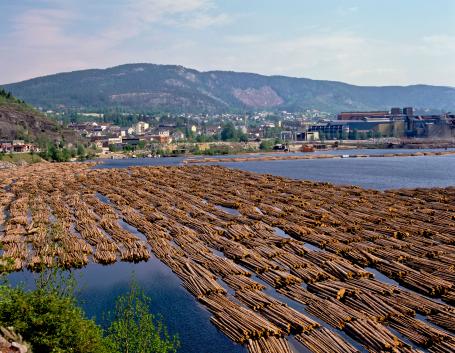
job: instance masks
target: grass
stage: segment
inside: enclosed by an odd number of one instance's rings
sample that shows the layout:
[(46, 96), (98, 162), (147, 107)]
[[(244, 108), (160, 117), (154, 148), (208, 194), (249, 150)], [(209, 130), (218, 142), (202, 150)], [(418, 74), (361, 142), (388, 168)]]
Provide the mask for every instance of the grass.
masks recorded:
[(44, 161), (43, 160), (40, 156), (36, 154), (26, 153), (8, 153), (4, 154), (0, 153), (0, 162), (4, 162), (17, 163), (23, 161), (27, 162), (29, 164), (40, 162)]

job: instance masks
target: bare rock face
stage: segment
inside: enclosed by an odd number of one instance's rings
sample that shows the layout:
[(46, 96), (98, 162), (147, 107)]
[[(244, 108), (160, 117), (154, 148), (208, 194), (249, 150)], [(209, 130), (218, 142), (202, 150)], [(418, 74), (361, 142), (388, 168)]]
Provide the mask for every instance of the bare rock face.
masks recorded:
[(233, 94), (236, 98), (246, 105), (250, 107), (261, 108), (270, 108), (278, 106), (285, 101), (269, 86), (264, 86), (258, 89), (253, 88), (241, 89), (234, 89)]
[(8, 328), (0, 327), (0, 353), (32, 353), (32, 352), (28, 345), (22, 341), (22, 337), (14, 332), (12, 328)]
[(31, 141), (35, 141), (40, 136), (45, 136), (50, 139), (58, 141), (64, 136), (65, 141), (72, 142), (76, 140), (76, 135), (73, 131), (62, 129), (57, 122), (34, 110), (22, 107), (15, 104), (8, 105), (0, 105), (0, 139), (21, 139), (26, 135)]
[(38, 134), (48, 130), (51, 134), (57, 132), (58, 128), (56, 123), (41, 117), (36, 116), (30, 112), (18, 110), (13, 106), (0, 106), (0, 138), (12, 139), (17, 138), (18, 131), (27, 134)]

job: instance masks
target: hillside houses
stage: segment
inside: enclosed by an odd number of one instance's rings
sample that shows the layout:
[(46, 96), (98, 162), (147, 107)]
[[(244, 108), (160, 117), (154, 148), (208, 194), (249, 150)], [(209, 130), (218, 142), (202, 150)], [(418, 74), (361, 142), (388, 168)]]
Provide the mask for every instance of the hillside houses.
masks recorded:
[(21, 153), (40, 152), (40, 151), (39, 147), (33, 144), (29, 143), (27, 143), (23, 140), (0, 140), (0, 153)]

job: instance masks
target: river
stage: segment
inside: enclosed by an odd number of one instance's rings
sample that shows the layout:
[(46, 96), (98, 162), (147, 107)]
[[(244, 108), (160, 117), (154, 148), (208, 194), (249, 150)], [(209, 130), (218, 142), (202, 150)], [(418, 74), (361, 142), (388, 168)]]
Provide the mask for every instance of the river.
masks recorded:
[[(74, 271), (80, 288), (78, 298), (89, 316), (96, 318), (98, 322), (103, 323), (103, 313), (113, 306), (116, 296), (126, 292), (133, 273), (139, 284), (152, 299), (153, 312), (162, 314), (170, 334), (178, 333), (182, 345), (180, 353), (227, 353), (246, 352), (245, 348), (233, 343), (209, 322), (210, 313), (181, 286), (178, 277), (167, 267), (153, 256), (149, 261), (137, 264), (122, 263), (106, 266), (91, 264), (83, 269)], [(380, 190), (396, 188), (435, 187), (455, 186), (455, 155), (449, 156), (435, 156), (347, 159), (284, 160), (276, 161), (233, 162), (219, 163), (223, 166), (261, 173), (268, 173), (293, 178), (329, 182), (336, 184), (347, 184)], [(183, 158), (138, 159), (105, 160), (96, 168), (122, 168), (130, 166), (163, 165), (182, 165)], [(10, 276), (15, 283), (23, 281), (27, 285), (31, 283), (33, 275), (26, 271)], [(354, 152), (359, 154), (376, 153), (388, 153), (392, 150), (363, 150)], [(305, 352), (302, 345), (294, 345), (299, 352)], [(394, 153), (406, 152), (393, 150)], [(336, 153), (348, 153), (344, 151)]]

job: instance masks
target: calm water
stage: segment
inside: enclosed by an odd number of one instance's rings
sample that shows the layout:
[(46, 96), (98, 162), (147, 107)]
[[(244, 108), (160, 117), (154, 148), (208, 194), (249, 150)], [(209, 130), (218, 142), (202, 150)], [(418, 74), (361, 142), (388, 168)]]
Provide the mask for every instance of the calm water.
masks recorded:
[(231, 163), (231, 162), (220, 163), (220, 165), (260, 173), (268, 173), (291, 178), (330, 182), (336, 184), (358, 185), (362, 187), (381, 190), (399, 188), (434, 187), (455, 186), (455, 155), (444, 156), (398, 157), (330, 159), (268, 161), (246, 162)]
[[(291, 178), (330, 182), (335, 184), (356, 185), (367, 188), (384, 190), (398, 188), (435, 187), (455, 186), (455, 155), (445, 156), (392, 157), (370, 158), (321, 159), (309, 160), (287, 160), (243, 162), (229, 162), (217, 163), (222, 166), (260, 173), (268, 173)], [(148, 158), (116, 160), (104, 160), (97, 168), (122, 168), (132, 166), (163, 165), (182, 165), (184, 158), (180, 157), (164, 158), (152, 159)], [(314, 152), (328, 154), (365, 154), (406, 153), (432, 151), (438, 151), (429, 149), (416, 150), (400, 149), (388, 149), (386, 150), (363, 150)], [(258, 155), (237, 155), (236, 156), (254, 157)], [(294, 153), (290, 155), (301, 155), (306, 153)]]
[[(247, 352), (242, 346), (234, 344), (209, 322), (210, 314), (181, 286), (178, 277), (153, 256), (148, 262), (139, 264), (119, 263), (108, 266), (92, 264), (81, 270), (75, 271), (81, 289), (79, 295), (82, 305), (90, 317), (95, 316), (99, 323), (103, 323), (102, 313), (113, 307), (116, 296), (126, 292), (133, 272), (140, 285), (152, 299), (153, 312), (162, 314), (170, 334), (178, 333), (182, 344), (181, 353), (226, 353)], [(353, 159), (265, 161), (236, 163), (221, 163), (220, 165), (254, 172), (267, 173), (298, 179), (304, 179), (329, 182), (337, 184), (352, 184), (375, 189), (455, 186), (455, 156), (427, 157)], [(160, 165), (181, 165), (183, 158), (162, 158), (160, 159), (141, 159), (107, 160), (97, 168), (119, 168), (131, 166)], [(338, 151), (331, 152), (346, 154), (389, 153), (408, 152), (404, 150), (358, 150), (354, 152)], [(27, 272), (13, 274), (13, 280), (31, 282), (32, 276)], [(292, 344), (298, 352), (306, 352), (301, 345), (291, 340)], [(288, 299), (280, 296), (280, 299), (295, 307)], [(270, 288), (270, 294), (276, 293)]]

